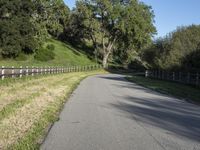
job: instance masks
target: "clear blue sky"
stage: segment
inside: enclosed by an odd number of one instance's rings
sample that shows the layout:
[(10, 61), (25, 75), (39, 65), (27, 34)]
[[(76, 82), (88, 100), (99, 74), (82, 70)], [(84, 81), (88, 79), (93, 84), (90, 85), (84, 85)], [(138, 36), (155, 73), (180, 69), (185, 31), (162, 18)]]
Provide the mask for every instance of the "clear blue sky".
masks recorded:
[[(147, 4), (152, 6), (153, 9), (155, 14), (155, 25), (157, 29), (158, 33), (157, 37), (163, 36), (172, 31), (176, 29), (178, 26), (182, 26), (194, 24), (200, 24), (200, 0), (140, 0)], [(73, 8), (75, 5), (75, 1), (77, 0), (64, 0), (67, 5), (71, 8)]]

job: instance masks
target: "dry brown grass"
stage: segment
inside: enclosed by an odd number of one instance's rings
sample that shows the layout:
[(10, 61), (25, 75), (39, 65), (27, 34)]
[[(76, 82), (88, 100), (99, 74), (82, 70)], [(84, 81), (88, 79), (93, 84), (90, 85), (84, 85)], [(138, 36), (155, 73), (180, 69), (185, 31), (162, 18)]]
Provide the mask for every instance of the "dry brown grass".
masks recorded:
[[(60, 99), (64, 99), (65, 97), (70, 91), (74, 84), (82, 78), (95, 73), (91, 72), (89, 73), (75, 73), (63, 74), (52, 76), (43, 77), (40, 79), (35, 79), (28, 81), (25, 83), (15, 83), (10, 87), (0, 86), (0, 111), (6, 108), (8, 104), (13, 103), (18, 99), (32, 99), (27, 103), (26, 103), (15, 110), (15, 112), (8, 115), (4, 118), (0, 119), (0, 149), (4, 149), (15, 143), (20, 139), (27, 134), (32, 127), (34, 123), (37, 123), (41, 117), (43, 113), (47, 108), (49, 106), (55, 103)], [(30, 97), (35, 93), (39, 93), (34, 97)]]

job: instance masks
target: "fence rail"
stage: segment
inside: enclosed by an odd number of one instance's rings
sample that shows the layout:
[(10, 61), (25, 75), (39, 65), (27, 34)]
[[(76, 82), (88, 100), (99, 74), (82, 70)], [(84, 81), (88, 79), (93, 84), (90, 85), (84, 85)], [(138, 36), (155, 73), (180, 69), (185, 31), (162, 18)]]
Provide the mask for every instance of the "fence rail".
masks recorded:
[(2, 66), (0, 69), (0, 77), (3, 81), (6, 78), (18, 78), (16, 77), (22, 78), (24, 76), (33, 76), (37, 75), (52, 74), (64, 73), (75, 72), (90, 71), (100, 69), (103, 67), (100, 65), (90, 65), (88, 66), (79, 66), (61, 67), (28, 67), (30, 66), (22, 67), (17, 67), (11, 66), (13, 67), (8, 67)]
[(172, 81), (176, 82), (180, 82), (181, 83), (193, 85), (200, 86), (200, 74), (198, 73), (182, 72), (172, 72), (157, 70), (148, 70), (145, 72), (145, 76), (148, 77), (164, 80)]

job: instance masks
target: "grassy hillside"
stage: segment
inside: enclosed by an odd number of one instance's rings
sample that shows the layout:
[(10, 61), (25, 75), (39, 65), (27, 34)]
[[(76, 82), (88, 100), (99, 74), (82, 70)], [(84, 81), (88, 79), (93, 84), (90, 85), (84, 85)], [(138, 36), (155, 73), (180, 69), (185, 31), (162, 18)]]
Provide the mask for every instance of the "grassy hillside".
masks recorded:
[(55, 52), (55, 59), (45, 62), (39, 61), (34, 59), (34, 55), (29, 55), (25, 57), (27, 58), (16, 58), (15, 60), (11, 59), (3, 59), (3, 61), (0, 57), (0, 66), (40, 66), (62, 66), (81, 65), (86, 65), (95, 64), (95, 62), (94, 61), (89, 59), (86, 55), (80, 52), (76, 49), (69, 45), (56, 40), (52, 40), (52, 39), (45, 44), (53, 44), (55, 47), (54, 54)]

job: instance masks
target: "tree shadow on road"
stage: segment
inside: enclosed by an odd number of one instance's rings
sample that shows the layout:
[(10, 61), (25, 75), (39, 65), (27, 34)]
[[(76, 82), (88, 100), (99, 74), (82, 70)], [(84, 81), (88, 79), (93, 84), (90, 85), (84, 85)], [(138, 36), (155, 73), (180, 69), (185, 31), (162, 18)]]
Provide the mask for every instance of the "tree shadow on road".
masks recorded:
[(114, 108), (120, 110), (120, 116), (135, 120), (139, 123), (155, 128), (162, 129), (166, 134), (170, 134), (182, 138), (186, 138), (195, 141), (200, 142), (200, 107), (197, 105), (186, 102), (187, 101), (177, 99), (167, 95), (156, 92), (130, 82), (126, 80), (121, 76), (115, 76), (117, 77), (110, 76), (106, 77), (102, 77), (106, 80), (114, 80), (118, 82), (113, 84), (114, 86), (118, 86), (120, 88), (127, 88), (136, 92), (141, 91), (139, 92), (147, 94), (145, 95), (140, 95), (138, 94), (134, 95), (132, 94), (124, 96), (124, 95), (116, 97), (121, 101), (115, 103), (109, 105)]
[(137, 97), (122, 97), (126, 102), (115, 104), (110, 104), (124, 113), (126, 113), (129, 115), (125, 115), (132, 119), (136, 119), (139, 122), (150, 125), (154, 127), (160, 128), (170, 132), (173, 134), (187, 138), (193, 140), (198, 141), (200, 142), (200, 110), (198, 106), (194, 106), (191, 104), (183, 104), (179, 102), (174, 101), (174, 102), (166, 100), (154, 99), (145, 98), (141, 99)]

